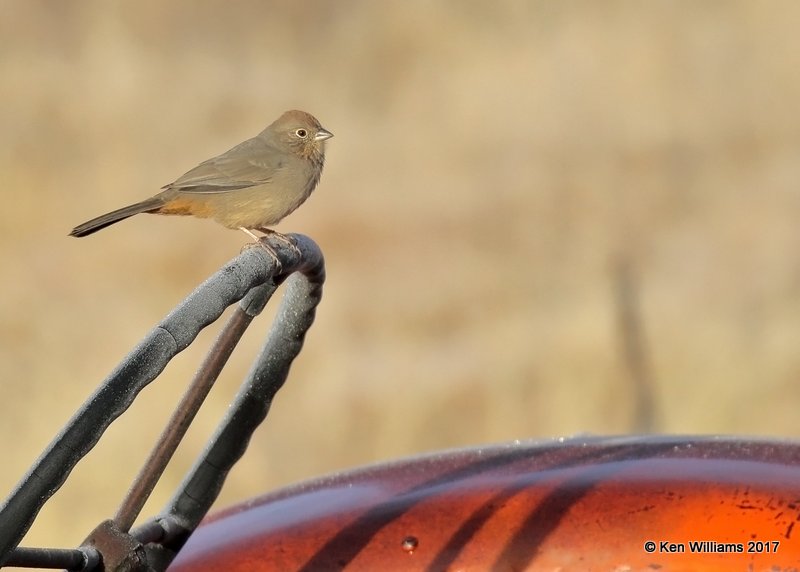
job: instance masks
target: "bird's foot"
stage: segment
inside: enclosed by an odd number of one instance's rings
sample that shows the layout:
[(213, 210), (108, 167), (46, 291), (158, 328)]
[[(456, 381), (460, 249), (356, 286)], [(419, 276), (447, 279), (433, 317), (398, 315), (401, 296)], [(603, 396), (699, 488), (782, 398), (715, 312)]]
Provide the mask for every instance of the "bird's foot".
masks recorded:
[(271, 229), (263, 227), (258, 228), (254, 229), (264, 233), (265, 236), (272, 236), (281, 242), (285, 244), (293, 251), (297, 254), (297, 256), (303, 255), (293, 239), (281, 233)]
[[(275, 263), (279, 275), (282, 271), (282, 265), (277, 254), (270, 245), (263, 241), (260, 237), (256, 235), (248, 229), (240, 227), (241, 230), (254, 239), (254, 242), (245, 244), (240, 251), (243, 252), (251, 248), (261, 248), (266, 251)], [(292, 244), (295, 250), (298, 248)], [(279, 236), (286, 238), (281, 235)]]

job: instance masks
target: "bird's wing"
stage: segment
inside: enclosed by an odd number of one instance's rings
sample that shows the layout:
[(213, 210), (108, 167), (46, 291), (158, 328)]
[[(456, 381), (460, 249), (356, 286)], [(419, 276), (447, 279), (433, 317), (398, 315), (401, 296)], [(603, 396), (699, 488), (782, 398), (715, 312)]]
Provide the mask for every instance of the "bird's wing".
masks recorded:
[(287, 160), (285, 155), (257, 137), (246, 141), (218, 156), (203, 162), (163, 188), (169, 190), (175, 190), (185, 193), (222, 193), (263, 184), (271, 180), (275, 173), (284, 167)]

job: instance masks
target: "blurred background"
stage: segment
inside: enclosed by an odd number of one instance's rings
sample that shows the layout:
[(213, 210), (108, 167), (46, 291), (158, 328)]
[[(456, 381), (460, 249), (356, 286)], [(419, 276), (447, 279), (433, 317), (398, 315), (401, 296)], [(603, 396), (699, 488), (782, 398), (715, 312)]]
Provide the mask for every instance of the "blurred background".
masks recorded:
[[(69, 229), (89, 218), (147, 197), (194, 165), (259, 132), (285, 109), (307, 109), (333, 132), (321, 185), (307, 203), (276, 229), (311, 235), (326, 253), (328, 277), (318, 319), (272, 411), (224, 488), (218, 507), (326, 472), (442, 448), (581, 433), (620, 434), (642, 431), (798, 437), (800, 397), (800, 3), (789, 1), (504, 1), (300, 2), (151, 0), (63, 2), (1, 0), (0, 5), (0, 267), (1, 493), (6, 495), (67, 419), (123, 356), (193, 288), (239, 252), (247, 237), (207, 221), (141, 215), (85, 239), (67, 238)], [(113, 511), (220, 326), (215, 323), (183, 353), (114, 425), (45, 508), (25, 542), (72, 547)], [(155, 513), (181, 479), (228, 405), (270, 325), (266, 315), (252, 324), (144, 513)]]

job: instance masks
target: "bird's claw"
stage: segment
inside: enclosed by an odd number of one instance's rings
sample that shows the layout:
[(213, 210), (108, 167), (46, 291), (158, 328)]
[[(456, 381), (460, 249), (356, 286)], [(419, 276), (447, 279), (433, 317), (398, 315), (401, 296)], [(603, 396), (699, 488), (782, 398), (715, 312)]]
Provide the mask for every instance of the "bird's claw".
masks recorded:
[(282, 271), (282, 265), (279, 258), (274, 250), (267, 244), (260, 239), (253, 242), (247, 243), (242, 247), (241, 252), (254, 248), (260, 248), (267, 252), (267, 253), (273, 260), (276, 266), (277, 274), (280, 274)]

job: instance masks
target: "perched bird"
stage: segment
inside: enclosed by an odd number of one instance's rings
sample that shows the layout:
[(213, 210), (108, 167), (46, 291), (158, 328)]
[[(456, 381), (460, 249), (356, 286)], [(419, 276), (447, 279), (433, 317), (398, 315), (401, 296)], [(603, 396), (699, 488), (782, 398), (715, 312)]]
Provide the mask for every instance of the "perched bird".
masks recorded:
[[(240, 229), (258, 241), (259, 237), (252, 231), (275, 235), (292, 246), (287, 238), (267, 227), (277, 223), (305, 201), (319, 182), (324, 162), (325, 141), (333, 136), (311, 115), (302, 111), (295, 110), (286, 112), (256, 136), (211, 159), (206, 160), (163, 188), (161, 192), (145, 200), (102, 215), (77, 226), (70, 232), (70, 236), (83, 237), (139, 213), (174, 215), (190, 215), (201, 218), (212, 218), (227, 228)], [(277, 260), (277, 256), (267, 245), (260, 243)]]

